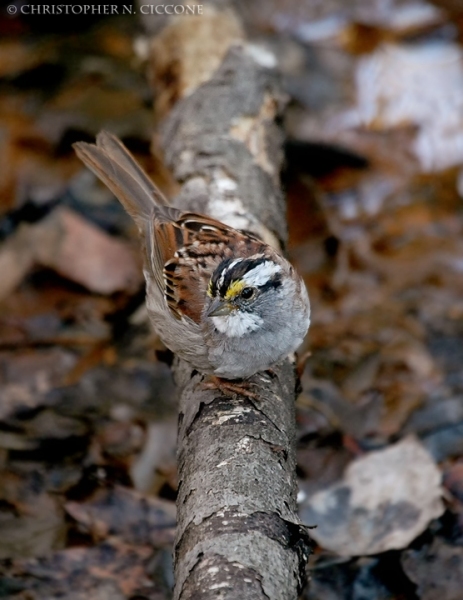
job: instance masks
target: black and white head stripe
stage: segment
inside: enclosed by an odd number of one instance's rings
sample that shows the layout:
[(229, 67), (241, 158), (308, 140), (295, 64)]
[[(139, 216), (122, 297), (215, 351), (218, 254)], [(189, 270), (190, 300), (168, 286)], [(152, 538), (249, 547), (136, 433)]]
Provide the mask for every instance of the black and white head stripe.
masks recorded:
[(276, 288), (281, 285), (281, 273), (282, 267), (276, 263), (260, 254), (249, 258), (227, 259), (222, 262), (215, 271), (211, 279), (210, 286), (210, 292), (212, 296), (218, 295), (225, 297), (227, 291), (233, 281), (242, 281), (249, 286), (264, 289), (272, 287)]

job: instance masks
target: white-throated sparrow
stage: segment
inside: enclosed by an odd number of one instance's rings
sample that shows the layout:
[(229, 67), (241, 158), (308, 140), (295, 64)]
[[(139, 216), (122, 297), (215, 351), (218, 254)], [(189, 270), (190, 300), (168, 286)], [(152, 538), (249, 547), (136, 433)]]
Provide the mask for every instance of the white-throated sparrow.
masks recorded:
[(111, 134), (102, 131), (97, 137), (96, 145), (79, 142), (74, 145), (77, 155), (114, 193), (137, 224), (143, 241), (148, 312), (156, 330), (168, 348), (201, 372), (227, 379), (246, 378), (279, 362), (301, 344), (309, 326), (310, 310), (308, 295), (303, 281), (290, 264), (272, 248), (250, 234), (236, 230), (207, 216), (181, 211), (171, 206), (121, 142)]

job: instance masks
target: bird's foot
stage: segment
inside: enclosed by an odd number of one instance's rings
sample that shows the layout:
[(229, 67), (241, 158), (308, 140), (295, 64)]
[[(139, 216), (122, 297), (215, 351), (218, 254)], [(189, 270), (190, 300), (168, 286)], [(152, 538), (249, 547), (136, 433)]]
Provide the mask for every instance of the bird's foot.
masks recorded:
[(253, 383), (242, 380), (228, 380), (210, 374), (210, 376), (200, 384), (202, 388), (208, 390), (218, 390), (225, 395), (233, 394), (243, 396), (255, 401), (259, 401), (260, 399), (259, 395), (255, 393), (251, 390), (251, 386), (256, 386)]

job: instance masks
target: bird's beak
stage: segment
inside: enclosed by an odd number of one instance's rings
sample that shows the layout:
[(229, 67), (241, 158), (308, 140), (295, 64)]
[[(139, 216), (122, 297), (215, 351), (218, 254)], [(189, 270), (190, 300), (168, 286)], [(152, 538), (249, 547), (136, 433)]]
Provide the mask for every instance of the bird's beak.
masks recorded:
[(233, 308), (230, 304), (218, 298), (213, 300), (209, 308), (206, 313), (208, 317), (227, 316), (232, 312)]

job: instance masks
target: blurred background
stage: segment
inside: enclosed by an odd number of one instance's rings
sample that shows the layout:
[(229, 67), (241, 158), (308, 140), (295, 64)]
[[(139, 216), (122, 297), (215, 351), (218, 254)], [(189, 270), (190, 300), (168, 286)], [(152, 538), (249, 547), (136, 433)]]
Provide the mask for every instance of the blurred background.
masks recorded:
[[(300, 515), (315, 539), (306, 600), (459, 600), (463, 594), (463, 5), (459, 0), (256, 0), (252, 3), (236, 0), (231, 4), (254, 48), (273, 54), (288, 100), (283, 120), (286, 161), (282, 177), (288, 200), (289, 256), (306, 280), (312, 304), (312, 324), (302, 352), (311, 351), (302, 375), (302, 392), (297, 400)], [(46, 14), (38, 3), (13, 0), (0, 11), (0, 598), (33, 599), (70, 598), (167, 600), (172, 584), (171, 554), (175, 522), (176, 470), (175, 464), (176, 400), (170, 369), (171, 356), (150, 329), (145, 310), (141, 262), (135, 227), (117, 201), (74, 156), (72, 142), (92, 140), (103, 127), (120, 136), (168, 196), (178, 191), (153, 140), (160, 120), (149, 43), (166, 24), (164, 15), (141, 15), (140, 4), (112, 2), (113, 14)]]

